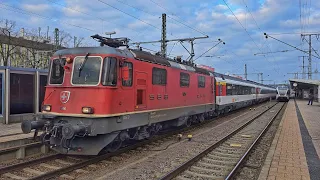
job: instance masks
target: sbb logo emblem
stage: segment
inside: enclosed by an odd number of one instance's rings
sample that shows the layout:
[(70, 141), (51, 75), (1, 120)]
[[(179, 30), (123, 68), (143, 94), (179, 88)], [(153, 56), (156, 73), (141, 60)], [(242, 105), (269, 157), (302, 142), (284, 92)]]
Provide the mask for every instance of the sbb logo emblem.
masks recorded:
[(65, 104), (66, 103), (67, 103), (70, 97), (70, 91), (64, 91), (60, 92), (60, 101)]

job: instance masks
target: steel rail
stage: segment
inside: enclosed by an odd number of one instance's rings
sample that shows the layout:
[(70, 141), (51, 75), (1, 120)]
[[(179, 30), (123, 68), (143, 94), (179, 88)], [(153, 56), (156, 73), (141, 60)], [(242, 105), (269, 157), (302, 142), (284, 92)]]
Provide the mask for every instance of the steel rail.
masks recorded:
[[(214, 120), (229, 116), (245, 108), (243, 108), (241, 108), (236, 110), (231, 113), (221, 115), (212, 119), (206, 120), (205, 122), (191, 126), (186, 128), (180, 129), (173, 131), (165, 132), (165, 134), (161, 134), (153, 137), (151, 139), (136, 143), (132, 145), (125, 147), (121, 149), (116, 152), (105, 154), (82, 161), (78, 163), (73, 164), (69, 166), (58, 169), (53, 171), (47, 172), (38, 176), (32, 177), (28, 179), (48, 179), (53, 178), (59, 175), (67, 173), (72, 171), (101, 161), (111, 157), (116, 156), (139, 147), (164, 138), (169, 137), (178, 133), (190, 131), (204, 126), (216, 122)], [(48, 156), (37, 159), (16, 164), (0, 168), (0, 175), (8, 172), (38, 164), (55, 159), (56, 159), (68, 156), (65, 154), (54, 154)], [(263, 107), (263, 104), (257, 107), (255, 108)], [(253, 106), (250, 106), (246, 108), (250, 108)], [(34, 144), (37, 145), (38, 141)], [(242, 114), (238, 116), (242, 116)]]
[[(198, 128), (202, 127), (210, 123), (215, 122), (210, 120), (213, 120), (211, 119), (195, 126), (191, 126), (187, 128), (181, 129), (167, 133), (163, 135), (156, 136), (153, 138), (145, 141), (139, 142), (135, 144), (121, 149), (116, 152), (106, 154), (87, 160), (78, 163), (62, 168), (52, 171), (43, 174), (29, 179), (33, 180), (48, 179), (53, 178), (59, 175), (61, 175), (86, 166), (96, 163), (114, 156), (116, 156), (126, 152), (130, 150), (132, 150), (160, 139), (174, 135), (174, 134), (189, 131)], [(219, 116), (222, 117), (227, 116), (232, 114), (226, 114), (223, 116)], [(260, 107), (263, 105), (259, 106)]]
[(24, 162), (18, 164), (14, 164), (9, 166), (3, 167), (0, 168), (0, 175), (8, 172), (13, 171), (17, 169), (19, 169), (33, 165), (48, 161), (54, 159), (60, 158), (64, 156), (65, 155), (59, 154), (54, 154), (52, 155), (51, 155), (36, 159)]
[(244, 124), (227, 135), (220, 140), (209, 147), (186, 162), (175, 169), (171, 171), (159, 179), (162, 180), (170, 180), (174, 178), (186, 170), (199, 160), (204, 157), (214, 149), (216, 148), (231, 137), (238, 133), (240, 131), (252, 122), (263, 115), (265, 113), (271, 109), (273, 107), (279, 103), (275, 103), (275, 104), (270, 107), (269, 107), (256, 116), (252, 118)]
[(25, 134), (20, 132), (19, 133), (15, 133), (9, 134), (0, 135), (0, 138), (13, 136), (18, 135)]
[(255, 145), (260, 141), (263, 136), (267, 131), (272, 123), (276, 118), (282, 110), (286, 103), (284, 103), (280, 109), (271, 119), (266, 126), (261, 132), (255, 140), (247, 150), (244, 155), (243, 155), (235, 166), (229, 174), (225, 179), (226, 180), (228, 180), (232, 178), (235, 174), (239, 168), (242, 163), (243, 163), (245, 159), (250, 153)]
[(40, 146), (42, 146), (42, 143), (40, 142), (34, 142), (26, 144), (25, 144), (17, 146), (16, 146), (5, 148), (0, 149), (0, 155), (2, 155), (15, 151), (19, 150), (21, 148), (30, 148)]

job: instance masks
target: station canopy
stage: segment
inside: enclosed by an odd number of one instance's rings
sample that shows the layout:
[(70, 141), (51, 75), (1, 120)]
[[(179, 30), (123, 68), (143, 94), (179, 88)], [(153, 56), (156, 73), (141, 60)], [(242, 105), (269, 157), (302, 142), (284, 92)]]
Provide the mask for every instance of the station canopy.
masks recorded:
[(313, 86), (320, 86), (320, 80), (316, 80), (304, 79), (289, 79), (291, 88), (294, 88), (294, 84), (296, 83), (297, 87), (301, 89), (305, 89), (309, 88)]

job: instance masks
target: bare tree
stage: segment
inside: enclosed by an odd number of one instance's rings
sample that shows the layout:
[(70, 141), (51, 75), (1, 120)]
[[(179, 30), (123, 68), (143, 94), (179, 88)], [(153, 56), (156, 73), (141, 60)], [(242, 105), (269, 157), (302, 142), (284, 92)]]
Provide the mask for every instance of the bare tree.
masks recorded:
[[(34, 48), (25, 48), (25, 53), (21, 53), (21, 56), (23, 60), (24, 60), (27, 67), (36, 68), (47, 68), (48, 64), (48, 59), (51, 53), (49, 52), (51, 51), (40, 51)], [(39, 31), (35, 29), (33, 29), (27, 32), (26, 33), (26, 38), (32, 43), (31, 46), (31, 47), (35, 47), (41, 43), (42, 43), (47, 40), (46, 34), (44, 34)]]
[(83, 37), (77, 38), (79, 37), (74, 36), (73, 40), (74, 38), (74, 47), (79, 47), (83, 46), (84, 37), (83, 39)]
[(0, 34), (6, 38), (3, 38), (3, 41), (0, 41), (0, 51), (1, 61), (4, 66), (6, 66), (10, 65), (9, 62), (10, 59), (13, 55), (16, 45), (12, 45), (10, 41), (12, 40), (10, 39), (17, 37), (18, 33), (15, 30), (15, 24), (17, 24), (13, 21), (10, 21), (6, 19), (4, 20), (0, 20)]

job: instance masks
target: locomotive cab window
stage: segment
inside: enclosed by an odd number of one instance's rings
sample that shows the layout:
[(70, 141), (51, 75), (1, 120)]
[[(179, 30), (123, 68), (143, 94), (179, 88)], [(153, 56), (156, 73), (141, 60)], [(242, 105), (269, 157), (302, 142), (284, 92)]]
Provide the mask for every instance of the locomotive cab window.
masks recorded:
[(80, 57), (76, 57), (74, 61), (73, 73), (72, 78), (72, 84), (77, 85), (97, 85), (99, 84), (99, 80), (101, 68), (101, 57), (92, 57), (88, 56), (86, 57), (82, 56)]
[(205, 77), (203, 76), (198, 76), (198, 87), (200, 88), (204, 88), (205, 86)]
[(133, 82), (132, 80), (133, 78), (133, 64), (130, 62), (126, 62), (126, 60), (123, 64), (122, 68), (127, 68), (128, 70), (128, 75), (129, 75), (127, 79), (122, 78), (122, 86), (131, 87)]
[(155, 66), (152, 70), (152, 84), (155, 85), (166, 85), (167, 83), (167, 73), (166, 69), (155, 68)]
[(190, 75), (187, 73), (185, 73), (181, 72), (180, 75), (180, 87), (189, 87), (190, 79)]
[(117, 66), (118, 62), (116, 58), (112, 57), (106, 57), (104, 60), (103, 70), (102, 77), (102, 85), (107, 86), (116, 86), (117, 84)]
[(59, 60), (61, 59), (55, 59), (51, 62), (50, 79), (50, 84), (61, 84), (63, 83), (64, 73), (64, 66), (66, 62), (66, 60), (64, 57), (63, 59)]

